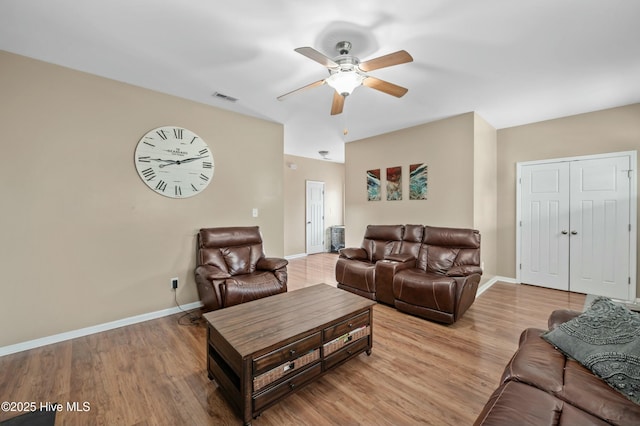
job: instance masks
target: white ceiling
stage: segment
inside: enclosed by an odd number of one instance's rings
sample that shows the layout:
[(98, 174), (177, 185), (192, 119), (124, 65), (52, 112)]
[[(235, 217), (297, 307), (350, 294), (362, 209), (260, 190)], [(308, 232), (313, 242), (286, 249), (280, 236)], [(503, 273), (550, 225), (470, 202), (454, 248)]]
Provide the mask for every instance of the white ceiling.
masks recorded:
[[(640, 102), (640, 0), (397, 0), (328, 0), (313, 2), (294, 0), (101, 0), (1, 0), (0, 5), (0, 49), (245, 114), (285, 124), (285, 153), (320, 159), (319, 150), (328, 150), (333, 161), (344, 161), (344, 143), (474, 110), (497, 129), (554, 118)], [(332, 90), (325, 85), (298, 94), (283, 101), (275, 100), (280, 95), (328, 76), (326, 68), (292, 50), (297, 47), (310, 46), (333, 58), (336, 41), (351, 40), (354, 54), (362, 61), (403, 49), (413, 56), (414, 62), (373, 71), (369, 74), (408, 88), (408, 94), (399, 99), (362, 86), (346, 99), (344, 114), (330, 117)], [(239, 99), (235, 104), (211, 96), (216, 91)]]

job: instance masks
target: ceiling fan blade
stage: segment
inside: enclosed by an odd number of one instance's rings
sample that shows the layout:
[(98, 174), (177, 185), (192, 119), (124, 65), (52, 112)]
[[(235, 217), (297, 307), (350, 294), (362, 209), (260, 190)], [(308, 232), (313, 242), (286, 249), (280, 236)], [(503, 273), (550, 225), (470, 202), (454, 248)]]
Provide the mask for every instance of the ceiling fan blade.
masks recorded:
[(359, 67), (362, 71), (366, 72), (378, 69), (413, 61), (412, 57), (409, 53), (404, 50), (401, 50), (396, 52), (389, 54), (360, 63)]
[(374, 77), (369, 76), (365, 78), (362, 84), (365, 86), (378, 90), (385, 93), (399, 98), (405, 95), (408, 91), (408, 89), (383, 80), (378, 79)]
[(324, 84), (325, 80), (323, 79), (307, 85), (287, 93), (278, 97), (277, 99), (281, 101), (285, 99), (287, 97), (298, 92), (310, 89)]
[(331, 111), (331, 115), (336, 115), (342, 113), (344, 105), (345, 99), (344, 95), (340, 95), (337, 91), (334, 91), (334, 93)]
[(315, 61), (328, 68), (334, 69), (340, 66), (330, 58), (318, 51), (310, 47), (301, 47), (293, 50)]

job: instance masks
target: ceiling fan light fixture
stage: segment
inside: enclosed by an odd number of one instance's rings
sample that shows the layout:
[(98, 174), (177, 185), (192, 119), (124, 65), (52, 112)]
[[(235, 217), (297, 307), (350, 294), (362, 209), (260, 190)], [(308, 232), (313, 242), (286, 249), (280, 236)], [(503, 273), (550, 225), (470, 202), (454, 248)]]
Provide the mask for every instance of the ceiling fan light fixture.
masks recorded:
[(354, 70), (349, 71), (340, 71), (332, 73), (325, 81), (330, 86), (338, 93), (343, 96), (347, 96), (351, 94), (356, 87), (360, 86), (366, 77)]

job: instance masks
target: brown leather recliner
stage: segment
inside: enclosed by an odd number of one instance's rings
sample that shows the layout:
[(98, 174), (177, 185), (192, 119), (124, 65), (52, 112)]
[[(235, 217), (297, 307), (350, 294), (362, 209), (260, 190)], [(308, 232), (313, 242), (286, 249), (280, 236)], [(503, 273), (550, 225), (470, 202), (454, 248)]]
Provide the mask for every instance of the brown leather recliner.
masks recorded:
[(452, 228), (445, 228), (425, 226), (422, 244), (414, 264), (396, 272), (393, 278), (393, 291), (396, 308), (401, 311), (439, 322), (450, 324), (461, 318), (474, 301), (482, 272), (480, 265), (480, 235), (477, 230)]
[(337, 287), (371, 299), (376, 301), (376, 282), (375, 273), (376, 263), (390, 254), (399, 252), (404, 229), (403, 225), (368, 225), (360, 248), (344, 248), (339, 250), (340, 254), (336, 264), (335, 272)]
[(204, 305), (205, 312), (243, 303), (287, 291), (287, 260), (279, 258), (267, 258), (264, 254), (261, 234), (257, 226), (251, 227), (228, 227), (200, 229), (197, 238), (197, 265), (195, 269), (195, 279), (200, 298)]

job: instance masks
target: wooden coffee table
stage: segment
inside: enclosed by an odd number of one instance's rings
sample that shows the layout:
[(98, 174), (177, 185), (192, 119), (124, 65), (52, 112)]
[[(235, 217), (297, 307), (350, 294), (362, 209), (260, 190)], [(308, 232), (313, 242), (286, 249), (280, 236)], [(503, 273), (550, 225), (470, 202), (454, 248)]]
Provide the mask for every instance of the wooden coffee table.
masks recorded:
[(227, 399), (247, 425), (263, 411), (332, 369), (363, 352), (371, 354), (373, 338), (372, 308), (374, 301), (325, 284), (317, 285), (276, 295), (204, 314), (208, 323), (207, 342), (207, 366), (209, 378), (214, 379)]

